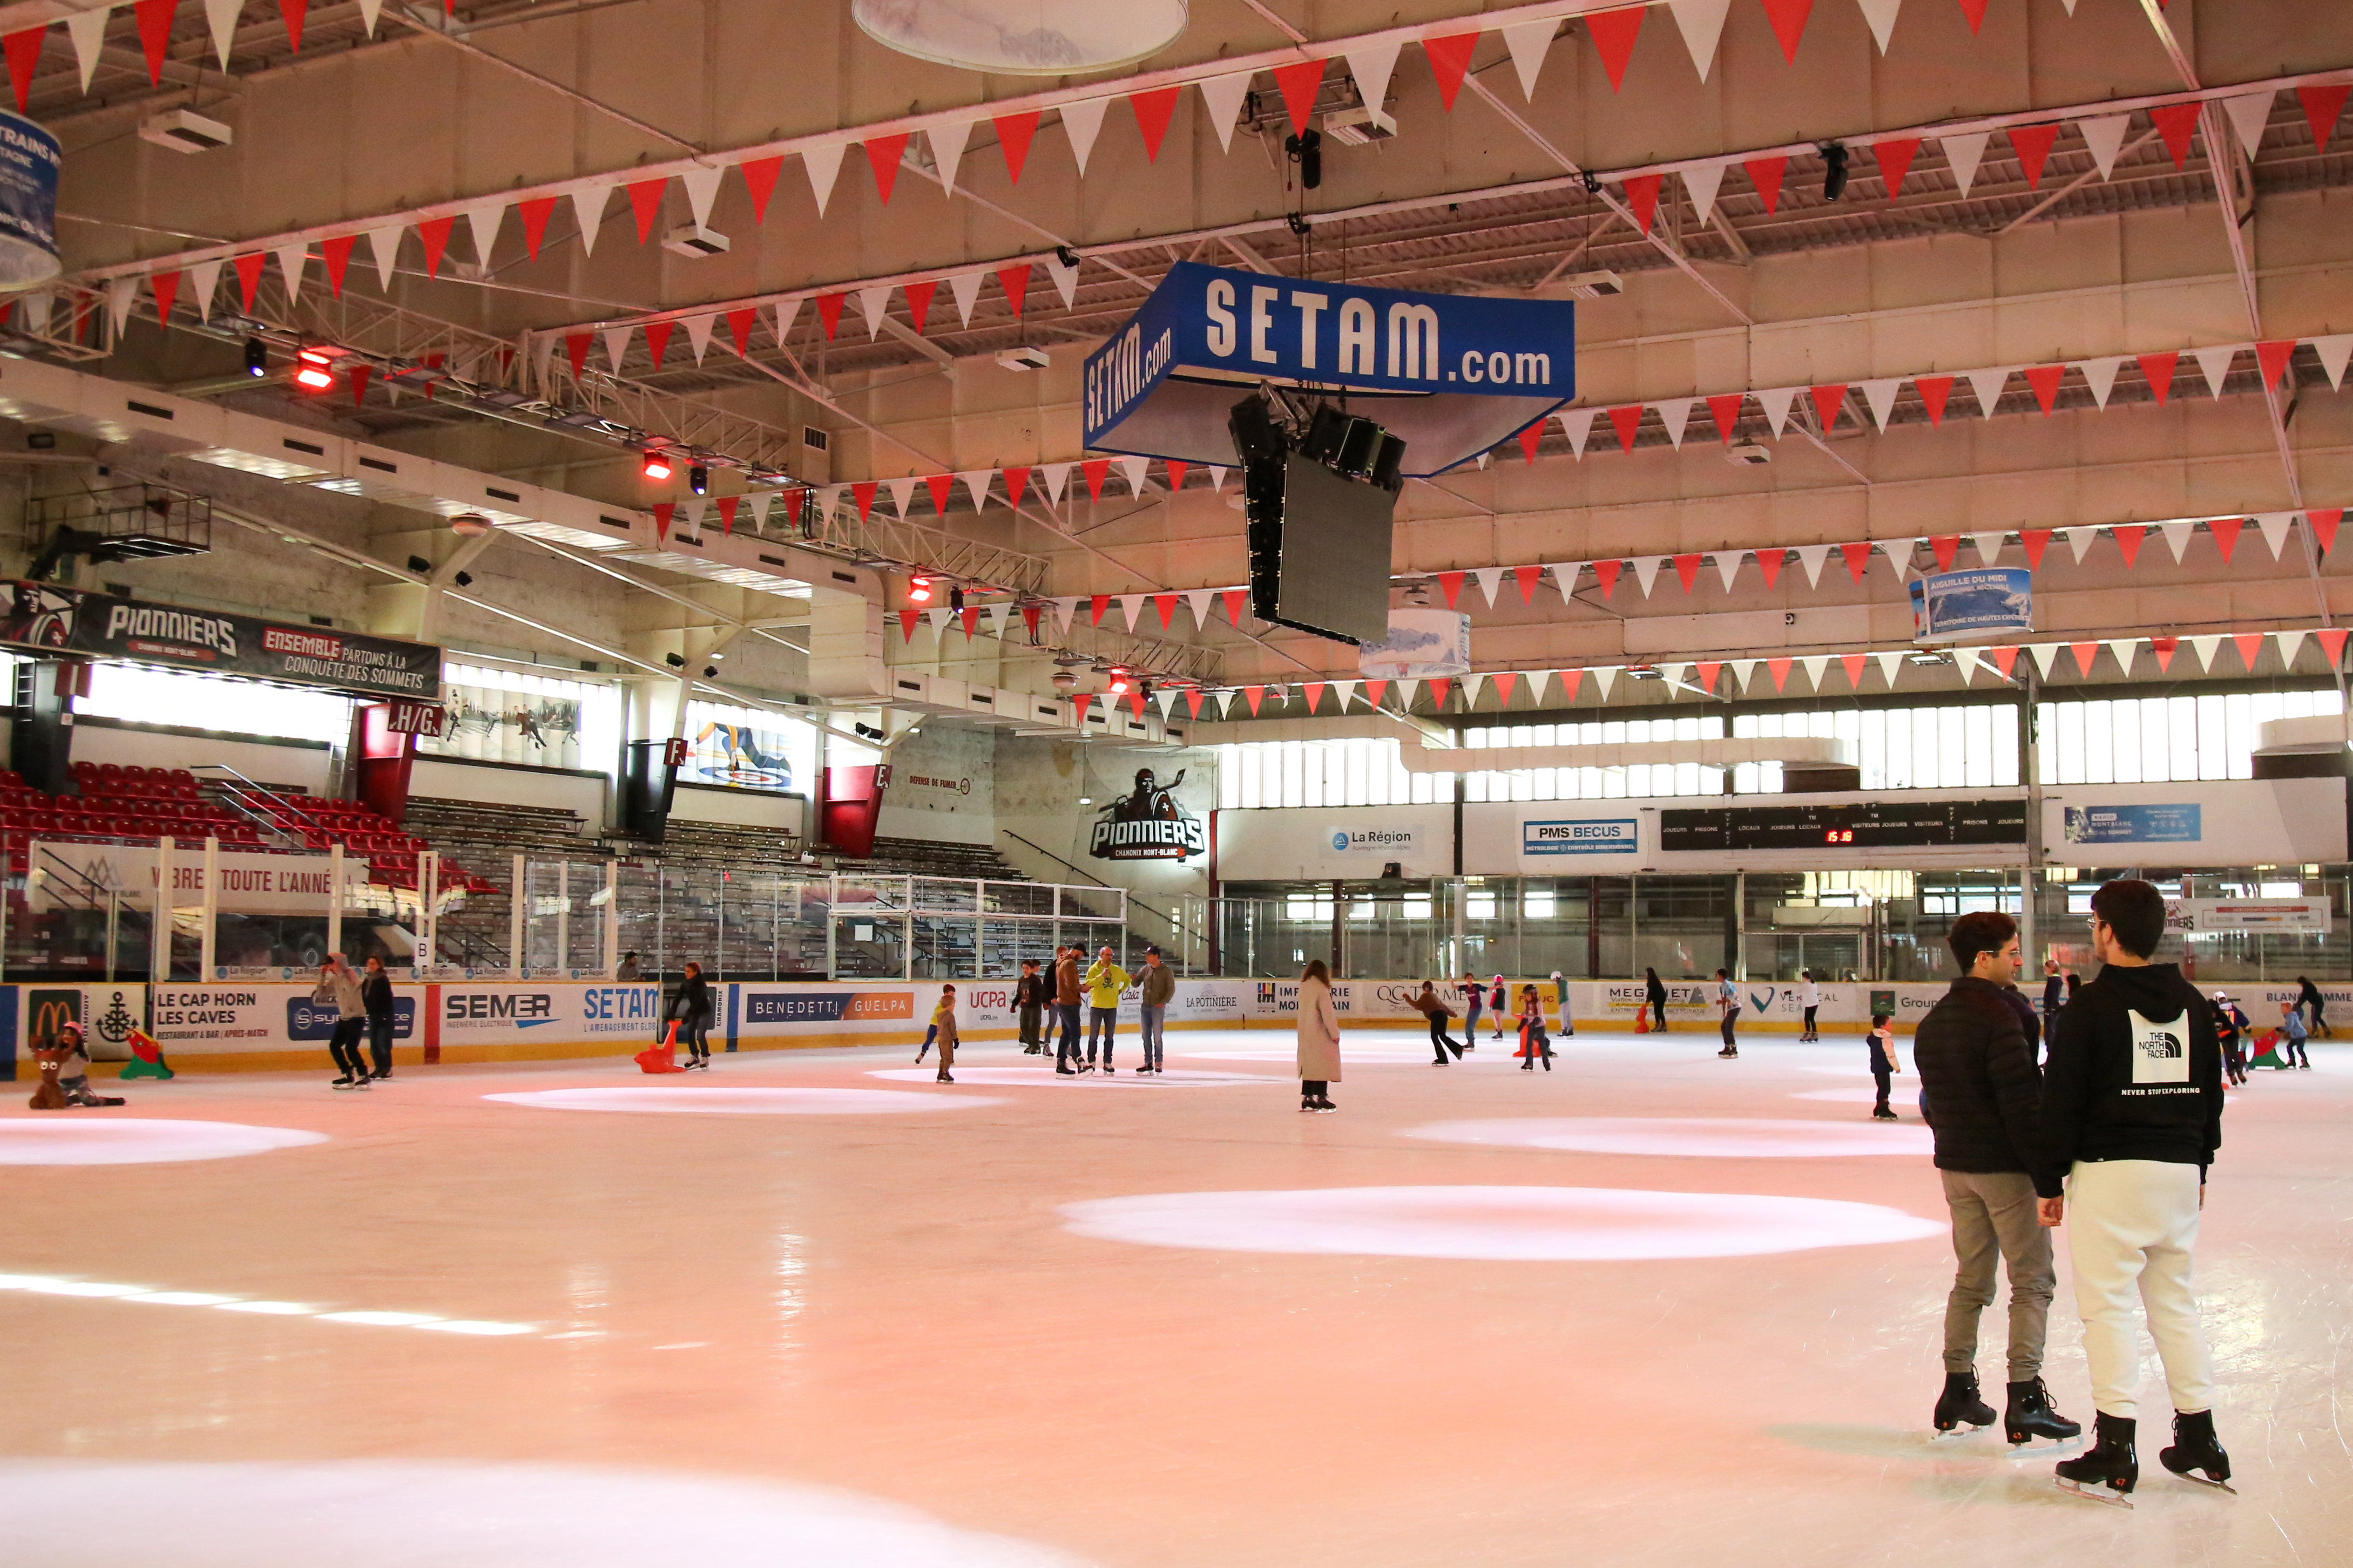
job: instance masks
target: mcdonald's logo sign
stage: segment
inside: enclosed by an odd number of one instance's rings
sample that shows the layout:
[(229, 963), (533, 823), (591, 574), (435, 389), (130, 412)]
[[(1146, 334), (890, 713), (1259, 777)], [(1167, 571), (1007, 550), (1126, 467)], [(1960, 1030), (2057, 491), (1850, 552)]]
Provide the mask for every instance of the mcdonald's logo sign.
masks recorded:
[(68, 1025), (82, 1026), (82, 992), (77, 988), (28, 988), (25, 994), (26, 1037), (29, 1049), (51, 1048), (58, 1044), (63, 1027)]

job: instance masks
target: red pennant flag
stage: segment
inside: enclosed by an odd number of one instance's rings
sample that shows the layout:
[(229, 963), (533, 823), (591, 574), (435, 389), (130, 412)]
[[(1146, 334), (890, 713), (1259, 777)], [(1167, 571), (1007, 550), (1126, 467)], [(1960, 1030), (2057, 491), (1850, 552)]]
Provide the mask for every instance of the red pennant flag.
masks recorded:
[(2161, 406), (2167, 402), (2179, 357), (2176, 351), (2137, 355), (2137, 363), (2147, 384), (2154, 401)]
[(49, 28), (45, 21), (38, 26), (0, 36), (0, 48), (5, 48), (7, 68), (20, 114), (27, 110), (30, 85)]
[(1776, 548), (1757, 552), (1757, 557), (1765, 580), (1766, 586), (1770, 589), (1777, 585), (1778, 574), (1786, 563), (1787, 553), (1784, 550)]
[(1165, 630), (1172, 629), (1179, 596), (1174, 593), (1162, 593), (1153, 596), (1153, 601), (1158, 612)]
[(1810, 16), (1813, 0), (1763, 0), (1771, 26), (1784, 53), (1786, 60), (1792, 65)]
[(1480, 36), (1476, 30), (1445, 37), (1424, 38), (1422, 47), (1433, 72), (1444, 108), (1451, 110)]
[(722, 521), (723, 537), (732, 535), (732, 526), (738, 510), (741, 497), (730, 496), (717, 499), (716, 509)]
[(1724, 444), (1730, 445), (1746, 396), (1746, 393), (1709, 395), (1706, 402)]
[(675, 510), (675, 502), (659, 502), (651, 508), (657, 524), (658, 542), (665, 542), (672, 522)]
[(661, 201), (668, 183), (667, 176), (631, 184), (624, 187), (636, 221), (640, 244), (648, 242), (659, 217)]
[(374, 370), (374, 366), (363, 360), (353, 364), (349, 375), (354, 405), (359, 407), (364, 402), (365, 392)]
[(1823, 431), (1827, 435), (1834, 426), (1844, 405), (1848, 390), (1847, 383), (1812, 386), (1810, 391)]
[(1112, 601), (1111, 595), (1099, 594), (1092, 596), (1091, 605), (1091, 625), (1098, 627)]
[(902, 164), (911, 132), (901, 132), (868, 140), (863, 144), (868, 155), (881, 202), (887, 205), (893, 192), (896, 175)]
[(1979, 33), (1987, 11), (1988, 0), (1958, 0), (1973, 35)]
[(757, 319), (756, 309), (747, 307), (727, 311), (725, 318), (730, 332), (736, 345), (739, 356), (748, 358)]
[(1517, 672), (1506, 670), (1494, 673), (1491, 678), (1498, 695), (1498, 706), (1502, 708), (1509, 707), (1516, 685)]
[(1155, 163), (1182, 90), (1177, 85), (1129, 94), (1127, 100), (1135, 116), (1147, 153), (1148, 161)]
[(668, 320), (645, 322), (644, 330), (652, 367), (657, 370), (661, 369), (666, 354), (667, 346), (675, 331), (675, 321)]
[(1198, 719), (1203, 698), (1203, 692), (1196, 687), (1185, 690), (1183, 695), (1188, 709), (1188, 716), (1195, 720)]
[(921, 334), (926, 331), (928, 310), (938, 286), (936, 279), (906, 284), (903, 290), (912, 323), (915, 331)]
[(1003, 471), (1008, 494), (1008, 506), (1018, 510), (1020, 504), (1031, 469), (1028, 466), (1006, 468)]
[(519, 202), (517, 209), (521, 217), (529, 258), (535, 262), (539, 258), (549, 219), (557, 204), (557, 197), (543, 196)]
[(1536, 585), (1540, 579), (1543, 569), (1541, 564), (1529, 563), (1516, 565), (1511, 569), (1519, 584), (1523, 595), (1524, 603), (1532, 604)]
[(1579, 691), (1584, 671), (1580, 668), (1556, 672), (1563, 683), (1565, 690), (1565, 703), (1574, 705)]
[(2021, 651), (2019, 647), (2012, 646), (1998, 647), (1989, 650), (1989, 656), (2001, 675), (2006, 680), (2011, 678), (2013, 668)]
[(2295, 340), (2259, 342), (2257, 347), (2260, 369), (2267, 387), (2275, 386), (2287, 369), (2296, 346)]
[(1461, 571), (1440, 573), (1440, 579), (1448, 608), (1455, 609), (1465, 581), (1466, 574)]
[(1099, 501), (1109, 471), (1110, 461), (1107, 458), (1085, 460), (1080, 465), (1092, 500)]
[(1520, 429), (1517, 438), (1527, 463), (1532, 466), (1536, 459), (1537, 449), (1544, 433), (1544, 420), (1540, 419)]
[(1930, 536), (1930, 543), (1939, 572), (1949, 572), (1952, 568), (1959, 542), (1958, 536), (1954, 534)]
[(1076, 721), (1082, 729), (1087, 720), (1088, 710), (1093, 700), (1092, 694), (1082, 692), (1073, 694), (1071, 700)]
[(2179, 639), (2172, 637), (2158, 637), (2151, 639), (2151, 648), (2162, 674), (2169, 671), (2170, 662), (2179, 647)]
[(438, 277), (438, 269), (444, 258), (455, 221), (454, 214), (423, 221), (417, 225), (417, 231), (424, 248), (429, 277)]
[(1645, 237), (1650, 234), (1663, 176), (1655, 173), (1628, 177), (1621, 184), (1626, 201), (1631, 209), (1640, 230)]
[(2314, 634), (2323, 647), (2333, 669), (2341, 666), (2348, 632), (2347, 627), (2322, 628)]
[(1043, 605), (1037, 604), (1026, 604), (1021, 606), (1021, 613), (1029, 633), (1031, 644), (1035, 645), (1039, 639), (1039, 632)]
[(2336, 122), (2342, 113), (2349, 93), (2353, 95), (2353, 84), (2337, 83), (2298, 87), (2297, 94), (2317, 144), (2316, 151), (2325, 154)]
[(999, 268), (997, 275), (1015, 317), (1018, 321), (1024, 312), (1027, 292), (1034, 264), (1024, 262)]
[(2309, 510), (2306, 515), (2316, 542), (2324, 557), (2333, 549), (2334, 541), (2340, 524), (2344, 508)]
[(1189, 465), (1186, 460), (1166, 459), (1165, 465), (1167, 487), (1172, 493), (1181, 490)]
[(1743, 165), (1751, 177), (1752, 183), (1762, 199), (1767, 216), (1775, 214), (1788, 162), (1786, 154), (1746, 161)]
[(1851, 687), (1859, 690), (1868, 655), (1856, 653), (1841, 655), (1841, 661), (1849, 677)]
[(1790, 658), (1776, 658), (1766, 661), (1777, 693), (1783, 692), (1793, 661)]
[(1135, 720), (1141, 721), (1144, 718), (1146, 695), (1140, 687), (1130, 691), (1128, 699)]
[(1294, 132), (1304, 134), (1328, 61), (1321, 59), (1296, 62), (1274, 68), (1272, 72)]
[(992, 117), (1012, 184), (1018, 184), (1040, 119), (1040, 110), (1034, 109)]
[(2021, 541), (2029, 563), (2030, 571), (2039, 571), (2041, 561), (2052, 535), (2052, 531), (2048, 529), (2030, 529), (2021, 531)]
[(1588, 15), (1584, 17), (1614, 92), (1620, 89), (1648, 7), (1638, 5)]
[(2057, 124), (2012, 127), (2008, 133), (2031, 189), (2038, 189), (2043, 168), (2061, 129)]
[(1675, 554), (1672, 558), (1673, 565), (1686, 593), (1692, 592), (1695, 584), (1696, 574), (1703, 559), (1702, 554), (1695, 552)]
[(1315, 712), (1326, 683), (1321, 682), (1308, 682), (1303, 684), (1303, 689), (1312, 714)]
[(575, 381), (584, 374), (586, 360), (593, 342), (593, 333), (575, 333), (567, 335), (565, 341), (568, 357)]
[(959, 613), (962, 628), (968, 639), (976, 635), (978, 622), (981, 612), (977, 606), (968, 606)]
[(1609, 408), (1607, 416), (1620, 439), (1622, 450), (1630, 452), (1642, 415), (1644, 405), (1639, 404)]
[(150, 281), (159, 322), (166, 320), (171, 312), (182, 278), (182, 273), (175, 269), (151, 275)]
[(1250, 711), (1254, 718), (1259, 714), (1264, 692), (1263, 685), (1251, 685), (1242, 688)]
[(923, 481), (934, 503), (935, 513), (944, 517), (947, 508), (953, 479), (951, 475), (942, 474), (934, 476), (926, 476)]
[(1915, 383), (1934, 427), (1940, 425), (1942, 416), (1957, 378), (1947, 375), (1938, 376), (1915, 377)]
[(2146, 530), (2141, 525), (2116, 525), (2111, 530), (2128, 570), (2137, 563), (2137, 558)]
[(2067, 645), (2082, 677), (2088, 679), (2097, 656), (2099, 645), (2095, 642), (2077, 642)]
[(308, 0), (280, 0), (281, 17), (288, 34), (290, 48), (299, 54), (301, 48)]
[(1713, 693), (1722, 668), (1721, 661), (1701, 660), (1696, 666), (1699, 685), (1704, 690)]
[(2065, 365), (2059, 364), (2027, 367), (2022, 372), (2033, 392), (2040, 405), (2046, 416), (2052, 414), (2056, 396), (2065, 373)]
[(1614, 586), (1620, 576), (1623, 564), (1621, 560), (1599, 561), (1592, 563), (1597, 579), (1603, 591), (1605, 601), (1610, 600), (1614, 593)]
[(902, 637), (904, 641), (911, 643), (916, 623), (918, 619), (918, 612), (913, 606), (902, 606), (897, 613), (902, 630)]
[(1241, 626), (1246, 612), (1247, 599), (1247, 590), (1243, 588), (1231, 588), (1224, 591), (1222, 595), (1228, 609), (1229, 623), (1239, 629)]
[(1368, 679), (1364, 682), (1367, 702), (1376, 709), (1380, 707), (1388, 683), (1388, 679)]
[(1922, 144), (1922, 138), (1913, 137), (1879, 142), (1873, 144), (1873, 150), (1885, 185), (1887, 198), (1892, 201), (1898, 196), (1905, 174)]
[(1435, 677), (1429, 679), (1428, 684), (1430, 689), (1434, 709), (1442, 712), (1451, 694), (1452, 683), (1451, 678)]
[(135, 8), (137, 24), (151, 77), (151, 86), (160, 87), (162, 66), (166, 56), (179, 0), (138, 0)]
[(858, 507), (861, 521), (869, 520), (880, 489), (878, 481), (870, 480), (853, 483), (851, 489)]
[(249, 317), (254, 308), (257, 289), (267, 258), (260, 254), (236, 257), (234, 266), (240, 288), (243, 312)]
[(745, 162), (740, 167), (754, 209), (755, 225), (764, 222), (765, 210), (784, 163), (783, 154)]
[(2237, 541), (2246, 521), (2244, 517), (2210, 520), (2208, 526), (2216, 542), (2224, 563), (2229, 563)]
[(2185, 170), (2194, 132), (2203, 106), (2198, 100), (2186, 102), (2152, 106), (2148, 111), (2153, 123), (2159, 132), (2179, 171)]
[(1852, 542), (1842, 543), (1839, 547), (1848, 565), (1854, 582), (1861, 583), (1863, 578), (1872, 549), (1871, 542)]
[(847, 300), (847, 292), (838, 291), (818, 296), (816, 302), (826, 339), (829, 342), (833, 340)]
[(2264, 634), (2255, 633), (2252, 634), (2233, 634), (2232, 640), (2241, 655), (2244, 668), (2252, 673), (2260, 656), (2264, 639)]

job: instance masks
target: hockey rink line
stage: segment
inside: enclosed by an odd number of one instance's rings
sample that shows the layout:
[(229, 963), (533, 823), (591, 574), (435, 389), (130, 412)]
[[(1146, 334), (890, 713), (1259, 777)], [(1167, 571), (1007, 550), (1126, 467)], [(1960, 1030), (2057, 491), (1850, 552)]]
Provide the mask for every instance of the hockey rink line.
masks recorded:
[(311, 1318), (316, 1321), (396, 1328), (480, 1337), (509, 1337), (540, 1333), (539, 1325), (470, 1319), (449, 1319), (432, 1314), (374, 1310), (327, 1310), (302, 1303), (253, 1299), (210, 1292), (153, 1289), (147, 1287), (27, 1275), (0, 1275), (0, 1290), (73, 1298), (208, 1309), (262, 1316)]

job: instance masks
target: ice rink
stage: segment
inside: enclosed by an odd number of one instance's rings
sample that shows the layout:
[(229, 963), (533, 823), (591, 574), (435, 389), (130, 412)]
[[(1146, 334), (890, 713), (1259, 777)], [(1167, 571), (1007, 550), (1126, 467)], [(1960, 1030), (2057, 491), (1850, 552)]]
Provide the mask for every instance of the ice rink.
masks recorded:
[[(1950, 1247), (1907, 1073), (1894, 1125), (1872, 1123), (1862, 1045), (1748, 1039), (1736, 1062), (1698, 1032), (1562, 1041), (1555, 1072), (1523, 1073), (1495, 1040), (1441, 1070), (1418, 1036), (1350, 1033), (1335, 1115), (1300, 1115), (1287, 1033), (1172, 1034), (1166, 1079), (1136, 1079), (1130, 1037), (1116, 1078), (1062, 1080), (1011, 1046), (968, 1047), (953, 1088), (900, 1047), (721, 1056), (709, 1075), (644, 1078), (627, 1060), (417, 1069), (364, 1094), (330, 1092), (328, 1072), (125, 1084), (125, 1110), (35, 1115), (13, 1085), (0, 1125), (14, 1203), (0, 1247), (0, 1325), (12, 1350), (0, 1420), (0, 1561), (13, 1568), (758, 1565), (1837, 1564), (2323, 1564), (2353, 1561), (2349, 1248), (2353, 1206), (2353, 1047), (2316, 1045), (2312, 1072), (2261, 1072), (2232, 1097), (2199, 1261), (2238, 1497), (2183, 1484), (2157, 1466), (2161, 1422), (2143, 1421), (2138, 1509), (2107, 1510), (2054, 1489), (2050, 1448), (2012, 1458), (1995, 1432), (1930, 1443)], [(2088, 1425), (2092, 1414), (2063, 1245), (2048, 1376), (2058, 1408)], [(1978, 1366), (2000, 1405), (2001, 1312), (1996, 1305)], [(2147, 1344), (2146, 1413), (2165, 1400)]]

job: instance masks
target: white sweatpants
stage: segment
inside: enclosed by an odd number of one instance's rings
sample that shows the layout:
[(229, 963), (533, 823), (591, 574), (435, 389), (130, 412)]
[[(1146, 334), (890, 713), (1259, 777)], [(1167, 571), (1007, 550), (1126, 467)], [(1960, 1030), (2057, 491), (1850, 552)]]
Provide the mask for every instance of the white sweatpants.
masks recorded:
[(2192, 1258), (2200, 1217), (2200, 1170), (2192, 1164), (2127, 1160), (2077, 1163), (2070, 1173), (2065, 1217), (2078, 1306), (2096, 1409), (2113, 1417), (2135, 1418), (2140, 1377), (2136, 1293), (2158, 1351), (2175, 1410), (2193, 1413), (2211, 1408), (2211, 1363), (2193, 1289)]

